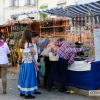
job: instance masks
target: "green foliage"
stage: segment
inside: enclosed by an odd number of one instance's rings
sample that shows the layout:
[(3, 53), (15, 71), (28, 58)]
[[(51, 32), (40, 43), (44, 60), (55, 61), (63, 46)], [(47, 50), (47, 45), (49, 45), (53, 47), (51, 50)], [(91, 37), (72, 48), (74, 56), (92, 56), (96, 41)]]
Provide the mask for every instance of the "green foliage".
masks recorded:
[[(40, 13), (40, 18), (47, 18), (49, 16), (46, 14)], [(39, 7), (41, 8), (39, 9), (44, 9), (48, 7), (43, 5)]]
[(17, 32), (14, 32), (14, 39), (15, 43), (14, 44), (17, 45), (16, 43), (18, 43), (20, 38), (21, 38), (21, 33)]

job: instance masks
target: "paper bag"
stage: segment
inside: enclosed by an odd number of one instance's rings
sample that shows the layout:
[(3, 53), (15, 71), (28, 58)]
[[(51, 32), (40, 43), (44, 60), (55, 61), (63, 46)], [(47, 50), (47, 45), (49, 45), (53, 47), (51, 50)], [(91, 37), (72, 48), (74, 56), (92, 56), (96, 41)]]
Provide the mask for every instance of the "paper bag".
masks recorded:
[(49, 55), (49, 60), (52, 61), (58, 61), (59, 59), (58, 55), (54, 56), (52, 52), (50, 52)]

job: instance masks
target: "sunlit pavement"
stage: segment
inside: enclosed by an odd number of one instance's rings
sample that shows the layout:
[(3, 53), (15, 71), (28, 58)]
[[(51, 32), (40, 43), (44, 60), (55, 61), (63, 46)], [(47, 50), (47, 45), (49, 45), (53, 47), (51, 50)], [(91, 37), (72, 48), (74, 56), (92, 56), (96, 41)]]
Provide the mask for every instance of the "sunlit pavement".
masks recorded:
[[(94, 100), (89, 98), (88, 98), (81, 95), (75, 94), (67, 94), (58, 92), (58, 90), (55, 90), (55, 89), (50, 92), (49, 92), (45, 89), (42, 87), (40, 87), (39, 90), (40, 92), (41, 90), (42, 94), (34, 95), (37, 97), (33, 100)], [(10, 73), (7, 74), (7, 80), (8, 78), (7, 83), (8, 83), (7, 86), (7, 94), (5, 95), (2, 94), (2, 84), (0, 81), (0, 100), (21, 100), (25, 99), (21, 97), (20, 98), (19, 93), (17, 89), (17, 79), (18, 75), (16, 73), (15, 75)]]

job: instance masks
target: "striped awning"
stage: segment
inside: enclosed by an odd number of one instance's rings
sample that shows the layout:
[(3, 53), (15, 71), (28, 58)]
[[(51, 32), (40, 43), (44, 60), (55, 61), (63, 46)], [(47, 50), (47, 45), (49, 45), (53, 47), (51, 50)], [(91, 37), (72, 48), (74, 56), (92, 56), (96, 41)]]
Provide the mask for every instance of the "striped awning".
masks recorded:
[(57, 7), (49, 9), (46, 9), (40, 12), (44, 13), (47, 13), (48, 14), (60, 16), (73, 17), (77, 15), (89, 15), (91, 13), (94, 15), (100, 15), (100, 1), (96, 0), (92, 0), (95, 1), (97, 2), (95, 2), (87, 3), (87, 4), (83, 2), (82, 4), (80, 3), (75, 4), (77, 5), (73, 5), (61, 7)]
[(12, 16), (17, 16), (30, 14), (35, 13), (41, 12), (39, 13), (44, 13), (52, 15), (60, 16), (69, 17), (74, 18), (72, 17), (80, 16), (85, 15), (83, 16), (88, 15), (92, 13), (95, 17), (96, 16), (100, 15), (100, 0), (84, 0), (81, 2), (76, 3), (78, 4), (68, 5), (60, 7), (48, 8), (50, 9), (46, 8), (48, 9), (35, 10), (27, 12), (23, 12), (11, 15)]

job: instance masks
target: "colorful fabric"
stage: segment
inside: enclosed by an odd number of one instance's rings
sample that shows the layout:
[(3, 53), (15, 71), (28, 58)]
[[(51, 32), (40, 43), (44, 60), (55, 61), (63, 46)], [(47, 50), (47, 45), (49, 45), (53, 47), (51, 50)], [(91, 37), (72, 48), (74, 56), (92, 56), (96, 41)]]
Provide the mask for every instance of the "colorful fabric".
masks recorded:
[(21, 55), (20, 48), (16, 48), (16, 52), (18, 53), (18, 57), (19, 59)]
[(65, 43), (64, 41), (58, 50), (57, 55), (58, 53), (58, 56), (66, 60), (68, 60), (68, 63), (69, 65), (73, 63), (74, 61), (74, 59), (77, 54), (77, 52), (84, 51), (86, 49), (84, 48), (76, 48), (74, 44), (73, 43), (69, 43), (65, 41)]
[(56, 42), (54, 44), (58, 46), (60, 46), (66, 41), (60, 41), (62, 42), (58, 41), (54, 41)]
[(1, 47), (4, 43), (4, 42), (0, 40), (0, 45)]

